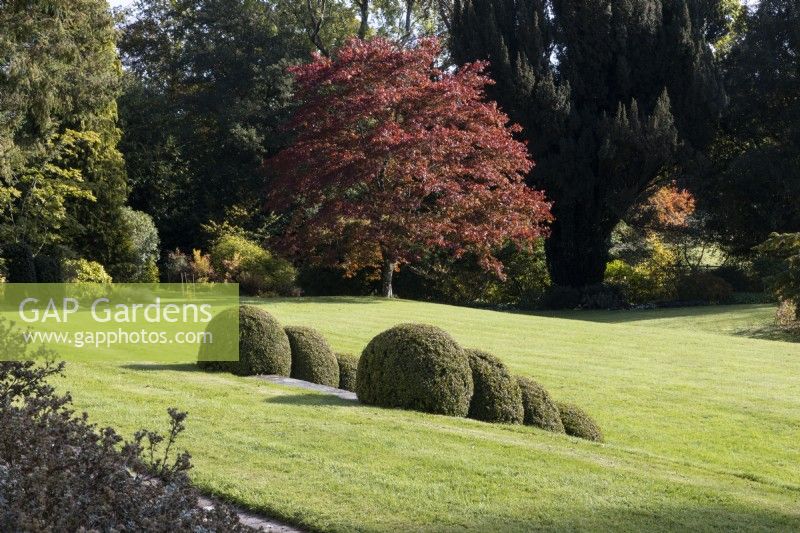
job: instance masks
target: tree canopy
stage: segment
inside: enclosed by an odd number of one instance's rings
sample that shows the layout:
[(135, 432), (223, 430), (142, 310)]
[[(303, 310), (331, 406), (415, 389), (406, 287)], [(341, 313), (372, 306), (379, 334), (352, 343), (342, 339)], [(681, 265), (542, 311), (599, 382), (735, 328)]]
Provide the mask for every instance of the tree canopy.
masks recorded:
[(726, 29), (719, 19), (721, 8), (712, 2), (677, 0), (593, 0), (582, 2), (559, 0), (523, 0), (519, 2), (456, 0), (452, 24), (451, 52), (459, 64), (483, 58), (490, 61), (489, 73), (498, 83), (486, 92), (523, 128), (523, 135), (537, 164), (528, 178), (531, 185), (545, 189), (554, 203), (552, 232), (547, 242), (548, 267), (554, 284), (579, 287), (602, 282), (606, 266), (611, 232), (629, 209), (649, 196), (658, 184), (674, 177), (675, 164), (684, 162), (713, 139), (715, 123), (725, 104), (722, 82), (709, 39), (718, 40)]
[(711, 153), (715, 166), (709, 179), (699, 187), (700, 206), (711, 215), (710, 225), (723, 243), (737, 253), (748, 253), (752, 247), (767, 238), (771, 232), (800, 232), (800, 211), (797, 207), (797, 199), (800, 195), (800, 60), (800, 6), (793, 0), (762, 0), (745, 21), (747, 30), (734, 41), (723, 63), (730, 103), (719, 138)]
[(269, 207), (282, 212), (294, 206), (284, 241), (290, 253), (310, 255), (328, 263), (345, 264), (351, 272), (364, 267), (382, 268), (385, 295), (391, 295), (391, 274), (399, 265), (412, 262), (430, 248), (446, 249), (456, 257), (470, 251), (478, 253), (485, 268), (503, 272), (492, 251), (507, 240), (529, 244), (544, 233), (543, 223), (549, 221), (549, 205), (542, 194), (524, 186), (523, 176), (531, 167), (524, 145), (511, 136), (519, 131), (494, 104), (484, 102), (484, 87), (491, 81), (482, 74), (483, 65), (475, 62), (450, 73), (434, 66), (440, 49), (436, 40), (424, 39), (414, 48), (404, 49), (382, 39), (363, 41), (353, 39), (331, 59), (318, 55), (310, 64), (293, 67), (300, 104), (291, 124), (295, 137), (289, 146), (265, 164), (274, 177), (269, 189)]
[[(98, 263), (117, 281), (156, 280), (159, 267), (205, 280), (248, 279), (252, 273), (231, 256), (223, 272), (213, 272), (211, 252), (221, 233), (240, 235), (270, 258), (278, 245), (293, 256), (303, 291), (373, 293), (381, 271), (387, 292), (393, 281), (405, 295), (459, 302), (537, 306), (558, 298), (573, 306), (616, 305), (622, 276), (608, 276), (611, 263), (651, 278), (648, 261), (677, 280), (712, 262), (728, 261), (720, 272), (739, 287), (759, 288), (768, 268), (754, 247), (772, 233), (800, 232), (800, 105), (798, 71), (800, 8), (791, 0), (584, 0), (134, 0), (128, 8), (112, 11), (106, 0), (0, 0), (0, 279), (60, 281), (65, 261)], [(675, 294), (663, 287), (640, 294)]]
[(42, 0), (2, 2), (0, 13), (0, 206), (0, 236), (5, 243), (12, 242), (31, 247), (34, 254), (51, 245), (66, 246), (75, 252), (114, 267), (115, 259), (126, 246), (125, 230), (118, 222), (127, 191), (122, 157), (116, 147), (120, 133), (116, 126), (117, 112), (116, 102), (121, 70), (115, 47), (116, 37), (112, 16), (105, 0), (80, 0), (56, 3)]
[(131, 189), (131, 206), (148, 212), (154, 219), (166, 248), (201, 246), (205, 237), (200, 227), (211, 220), (224, 221), (231, 209), (246, 208), (251, 214), (251, 225), (259, 225), (262, 208), (255, 200), (264, 188), (260, 162), (285, 142), (279, 126), (287, 119), (291, 101), (290, 79), (285, 70), (289, 64), (307, 58), (312, 47), (305, 37), (285, 22), (286, 15), (276, 3), (253, 0), (140, 0), (133, 6), (137, 14), (123, 24), (120, 46), (123, 62), (129, 71), (120, 105), (124, 135), (122, 142)]

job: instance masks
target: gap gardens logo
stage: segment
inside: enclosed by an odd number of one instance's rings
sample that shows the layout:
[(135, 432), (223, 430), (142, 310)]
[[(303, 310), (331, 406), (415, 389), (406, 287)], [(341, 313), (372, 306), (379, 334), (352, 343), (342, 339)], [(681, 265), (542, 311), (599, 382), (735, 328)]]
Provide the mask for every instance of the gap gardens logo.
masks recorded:
[[(197, 360), (199, 352), (205, 361), (238, 361), (238, 313), (239, 291), (237, 284), (83, 284), (5, 284), (0, 287), (0, 316), (16, 326), (15, 333), (31, 348), (30, 353), (43, 346), (64, 360), (98, 359), (169, 362)], [(0, 354), (0, 359), (14, 358), (13, 354)]]

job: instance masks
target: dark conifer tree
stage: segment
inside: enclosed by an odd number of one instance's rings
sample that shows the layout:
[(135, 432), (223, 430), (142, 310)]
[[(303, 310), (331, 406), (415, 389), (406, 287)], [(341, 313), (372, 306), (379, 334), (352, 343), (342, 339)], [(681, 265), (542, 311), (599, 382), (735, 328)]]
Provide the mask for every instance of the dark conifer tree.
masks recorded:
[(490, 60), (490, 73), (497, 83), (487, 91), (515, 121), (521, 124), (536, 166), (528, 179), (531, 186), (544, 189), (554, 204), (555, 221), (546, 247), (551, 278), (556, 285), (582, 287), (603, 281), (611, 231), (629, 209), (646, 196), (659, 181), (674, 177), (675, 165), (709, 143), (726, 99), (709, 39), (719, 38), (721, 2), (694, 0), (455, 0), (450, 51), (458, 63), (481, 59)]

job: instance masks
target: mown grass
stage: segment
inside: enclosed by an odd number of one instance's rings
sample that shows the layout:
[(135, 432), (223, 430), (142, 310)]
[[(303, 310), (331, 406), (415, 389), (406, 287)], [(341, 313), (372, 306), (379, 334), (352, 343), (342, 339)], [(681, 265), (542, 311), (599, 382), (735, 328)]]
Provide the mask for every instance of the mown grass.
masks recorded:
[(366, 407), (304, 391), (268, 384), (258, 379), (197, 372), (191, 366), (106, 363), (71, 363), (61, 386), (72, 390), (78, 406), (102, 424), (116, 426), (129, 435), (135, 428), (164, 425), (166, 406), (175, 405), (191, 412), (183, 444), (195, 456), (194, 480), (203, 488), (238, 503), (316, 530), (489, 530), (506, 531), (604, 529), (617, 531), (666, 530), (800, 530), (800, 345), (731, 335), (745, 323), (767, 323), (772, 309), (764, 305), (615, 313), (568, 313), (540, 316), (367, 298), (324, 298), (259, 301), (285, 324), (310, 325), (323, 331), (337, 350), (358, 353), (372, 336), (398, 322), (429, 322), (446, 328), (463, 344), (495, 352), (514, 372), (541, 380), (558, 399), (577, 402), (595, 416), (606, 434), (606, 444), (594, 444), (525, 427), (493, 425), (467, 420)]
[(649, 326), (692, 331), (745, 335), (750, 330), (764, 327), (774, 323), (775, 305), (750, 304), (743, 305), (705, 306), (674, 308), (647, 309), (628, 311), (566, 311), (541, 315), (606, 323), (631, 324), (641, 324)]

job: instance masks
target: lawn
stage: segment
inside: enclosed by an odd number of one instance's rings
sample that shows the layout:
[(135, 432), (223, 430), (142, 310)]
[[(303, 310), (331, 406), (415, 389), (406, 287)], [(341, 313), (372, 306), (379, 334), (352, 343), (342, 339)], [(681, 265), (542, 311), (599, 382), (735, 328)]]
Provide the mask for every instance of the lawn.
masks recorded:
[(593, 444), (527, 427), (494, 425), (454, 418), (364, 407), (326, 396), (266, 383), (258, 379), (198, 372), (190, 365), (147, 365), (113, 362), (71, 363), (60, 386), (73, 392), (78, 408), (87, 410), (93, 420), (130, 434), (139, 427), (159, 428), (166, 424), (165, 407), (174, 405), (189, 411), (188, 429), (182, 443), (194, 456), (193, 480), (208, 492), (314, 530), (354, 531), (569, 530), (799, 530), (800, 518), (800, 344), (751, 338), (742, 333), (768, 324), (773, 310), (768, 306), (735, 306), (623, 312), (573, 312), (538, 316), (370, 298), (320, 298), (259, 301), (285, 324), (303, 324), (321, 329), (337, 350), (358, 353), (373, 335), (398, 322), (427, 322), (443, 327), (465, 346), (484, 348), (501, 357), (515, 373), (538, 378), (558, 399), (576, 401), (594, 415), (606, 433), (606, 444)]

